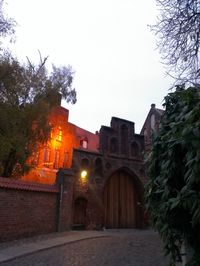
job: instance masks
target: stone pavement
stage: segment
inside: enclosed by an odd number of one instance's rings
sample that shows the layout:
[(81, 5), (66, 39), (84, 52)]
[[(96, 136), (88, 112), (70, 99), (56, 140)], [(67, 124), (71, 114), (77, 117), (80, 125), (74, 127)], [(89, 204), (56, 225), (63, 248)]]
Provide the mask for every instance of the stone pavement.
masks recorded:
[(64, 232), (63, 235), (61, 234), (56, 235), (53, 237), (48, 238), (48, 234), (46, 237), (48, 239), (40, 240), (38, 241), (37, 237), (33, 238), (33, 242), (31, 242), (31, 238), (17, 241), (14, 241), (6, 244), (7, 247), (3, 247), (0, 251), (0, 263), (12, 260), (16, 258), (36, 252), (47, 249), (52, 248), (57, 246), (61, 246), (68, 243), (79, 241), (85, 239), (89, 239), (101, 237), (105, 237), (109, 235), (109, 233), (104, 231), (71, 231), (67, 232)]
[(104, 265), (111, 266), (168, 266), (168, 259), (164, 257), (162, 249), (162, 243), (157, 233), (152, 230), (126, 229), (108, 229), (104, 231), (71, 231), (60, 233), (56, 233), (18, 240), (10, 242), (0, 243), (0, 265), (5, 266), (56, 266), (64, 266), (68, 265), (73, 266), (100, 266)]

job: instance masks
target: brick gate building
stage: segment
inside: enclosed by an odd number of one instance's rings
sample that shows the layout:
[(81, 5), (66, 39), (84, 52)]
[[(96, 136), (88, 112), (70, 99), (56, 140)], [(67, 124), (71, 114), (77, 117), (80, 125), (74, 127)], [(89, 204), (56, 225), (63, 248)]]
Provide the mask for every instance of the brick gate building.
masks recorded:
[[(43, 146), (38, 145), (38, 151), (30, 160), (31, 163), (35, 164), (36, 168), (27, 175), (22, 177), (23, 180), (52, 184), (56, 182), (56, 175), (59, 169), (69, 169), (73, 173), (73, 177), (70, 182), (70, 198), (68, 210), (68, 224), (73, 228), (98, 229), (103, 227), (110, 228), (139, 228), (145, 225), (143, 202), (144, 186), (147, 180), (144, 163), (144, 151), (149, 149), (149, 143), (151, 131), (157, 127), (161, 117), (162, 110), (156, 109), (154, 104), (151, 108), (140, 134), (135, 133), (134, 123), (117, 117), (112, 117), (110, 126), (101, 126), (100, 131), (94, 134), (73, 124), (68, 121), (69, 111), (61, 106), (57, 106), (48, 117), (52, 127), (51, 139)], [(85, 174), (82, 175), (83, 170)]]
[[(143, 197), (143, 189), (146, 179), (143, 159), (144, 143), (144, 139), (142, 135), (135, 134), (134, 127), (134, 123), (120, 118), (113, 117), (111, 123), (111, 127), (102, 126), (99, 133), (99, 151), (95, 152), (79, 149), (74, 149), (72, 168), (75, 174), (75, 179), (73, 209), (73, 226), (82, 225), (87, 228), (100, 228), (104, 226), (107, 228), (125, 228), (142, 227), (144, 224), (142, 205)], [(83, 178), (80, 173), (84, 170), (88, 172), (87, 176)]]

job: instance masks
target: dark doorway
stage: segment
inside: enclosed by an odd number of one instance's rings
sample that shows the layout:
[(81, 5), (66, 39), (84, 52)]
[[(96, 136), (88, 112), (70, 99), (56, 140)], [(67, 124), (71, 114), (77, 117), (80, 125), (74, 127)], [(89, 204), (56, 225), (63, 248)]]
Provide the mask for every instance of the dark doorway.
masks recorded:
[(87, 200), (84, 198), (80, 197), (76, 199), (74, 203), (74, 212), (73, 225), (73, 229), (80, 230), (81, 230), (85, 229), (86, 221), (86, 214), (87, 204)]

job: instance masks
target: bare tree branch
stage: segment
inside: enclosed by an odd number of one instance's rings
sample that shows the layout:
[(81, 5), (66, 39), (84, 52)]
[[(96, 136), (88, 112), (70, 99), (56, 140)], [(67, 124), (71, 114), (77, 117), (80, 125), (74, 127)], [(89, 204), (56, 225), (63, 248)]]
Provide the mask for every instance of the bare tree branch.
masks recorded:
[(197, 83), (200, 79), (200, 64), (199, 66), (200, 46), (200, 0), (157, 0), (157, 4), (159, 8), (160, 12), (157, 24), (151, 27), (152, 31), (154, 32), (158, 40), (157, 45), (159, 49), (162, 56), (163, 63), (167, 65), (170, 72), (174, 73), (179, 76), (178, 80), (186, 80)]

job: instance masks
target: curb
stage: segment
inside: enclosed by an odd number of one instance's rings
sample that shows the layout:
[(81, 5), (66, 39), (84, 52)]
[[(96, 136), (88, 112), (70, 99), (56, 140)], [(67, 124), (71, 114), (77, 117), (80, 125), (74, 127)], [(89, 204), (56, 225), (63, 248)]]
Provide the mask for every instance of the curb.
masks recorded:
[(94, 232), (96, 233), (87, 234), (80, 236), (80, 234), (68, 236), (60, 237), (44, 240), (42, 240), (37, 243), (21, 244), (23, 245), (12, 247), (6, 248), (0, 251), (0, 264), (4, 262), (6, 262), (25, 256), (41, 251), (56, 247), (62, 246), (66, 244), (72, 243), (88, 239), (107, 237), (111, 235), (107, 233), (98, 233)]

